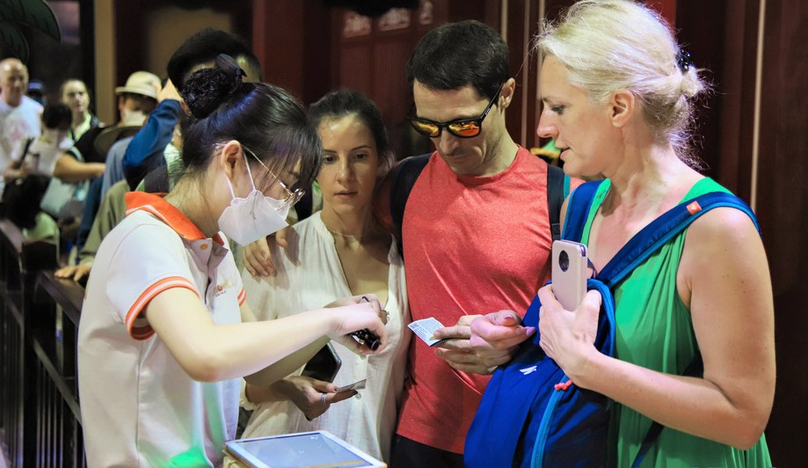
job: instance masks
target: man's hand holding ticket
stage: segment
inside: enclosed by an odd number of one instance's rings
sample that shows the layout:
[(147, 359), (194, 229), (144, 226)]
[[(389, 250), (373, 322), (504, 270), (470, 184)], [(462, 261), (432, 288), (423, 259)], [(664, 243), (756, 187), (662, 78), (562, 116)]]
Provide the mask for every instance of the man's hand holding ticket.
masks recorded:
[(445, 341), (444, 339), (436, 339), (432, 336), (435, 331), (445, 327), (438, 320), (433, 317), (427, 318), (411, 322), (408, 326), (416, 336), (425, 342), (428, 346), (432, 347)]

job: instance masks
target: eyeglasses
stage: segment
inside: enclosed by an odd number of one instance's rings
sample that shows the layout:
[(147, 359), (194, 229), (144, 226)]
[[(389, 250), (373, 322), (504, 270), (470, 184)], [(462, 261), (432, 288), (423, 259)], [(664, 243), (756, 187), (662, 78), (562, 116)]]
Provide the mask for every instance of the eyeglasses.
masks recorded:
[(442, 123), (418, 117), (409, 117), (412, 127), (419, 133), (432, 138), (436, 138), (440, 137), (442, 129), (446, 128), (448, 132), (457, 137), (462, 138), (472, 138), (477, 136), (481, 133), (483, 121), (498, 98), (501, 91), (501, 85), (498, 90), (481, 115), (476, 118), (468, 118), (458, 119)]
[[(278, 187), (280, 187), (283, 193), (283, 198), (280, 199), (283, 203), (291, 206), (298, 202), (302, 198), (305, 193), (305, 190), (299, 188), (295, 189), (290, 188), (278, 177), (257, 157), (253, 151), (248, 149), (245, 145), (241, 145), (267, 172), (274, 180)], [(249, 164), (248, 166), (248, 172), (249, 170)]]

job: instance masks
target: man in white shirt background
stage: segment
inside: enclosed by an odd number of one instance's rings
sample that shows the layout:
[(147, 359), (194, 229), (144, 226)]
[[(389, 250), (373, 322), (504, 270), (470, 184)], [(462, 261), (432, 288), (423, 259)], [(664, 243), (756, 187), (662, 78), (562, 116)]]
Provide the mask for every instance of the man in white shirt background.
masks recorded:
[[(40, 104), (25, 95), (27, 90), (28, 82), (28, 71), (26, 66), (16, 58), (8, 58), (0, 61), (0, 168), (4, 169), (9, 164), (11, 152), (18, 143), (28, 137), (36, 137), (40, 135), (40, 118), (43, 108)], [(0, 191), (4, 184), (0, 180)]]

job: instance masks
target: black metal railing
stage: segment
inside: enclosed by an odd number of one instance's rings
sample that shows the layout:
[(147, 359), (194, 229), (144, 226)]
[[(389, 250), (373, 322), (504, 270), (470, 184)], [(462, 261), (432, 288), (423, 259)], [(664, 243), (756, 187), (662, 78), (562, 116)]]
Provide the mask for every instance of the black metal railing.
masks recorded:
[(76, 347), (78, 326), (84, 289), (76, 283), (55, 278), (52, 271), (58, 266), (56, 243), (44, 241), (26, 241), (17, 226), (3, 218), (0, 222), (0, 336), (0, 427), (11, 467), (85, 467), (77, 386)]

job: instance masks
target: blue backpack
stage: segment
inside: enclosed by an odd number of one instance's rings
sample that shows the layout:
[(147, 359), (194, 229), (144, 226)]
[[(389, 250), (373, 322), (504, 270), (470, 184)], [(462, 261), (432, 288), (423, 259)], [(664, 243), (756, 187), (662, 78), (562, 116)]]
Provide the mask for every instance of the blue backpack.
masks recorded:
[[(538, 314), (541, 304), (536, 296), (523, 318), (524, 325), (538, 327), (535, 336), (523, 343), (512, 361), (496, 370), (489, 383), (466, 438), (464, 460), (467, 467), (603, 467), (607, 460), (607, 435), (611, 401), (603, 395), (571, 385), (570, 380), (552, 359), (548, 358), (539, 345)], [(716, 207), (733, 207), (746, 212), (757, 226), (757, 222), (750, 208), (734, 195), (722, 192), (712, 192), (684, 202), (660, 216), (633, 237), (587, 285), (589, 289), (597, 289), (603, 298), (598, 330), (595, 345), (599, 351), (610, 356), (614, 356), (615, 323), (614, 319), (615, 305), (611, 289), (636, 267), (701, 215)], [(592, 201), (601, 181), (582, 184), (571, 194), (562, 239), (580, 241)], [(653, 423), (632, 466), (638, 466), (662, 430), (662, 425)], [(698, 356), (687, 370), (685, 375), (701, 375), (701, 360)]]

